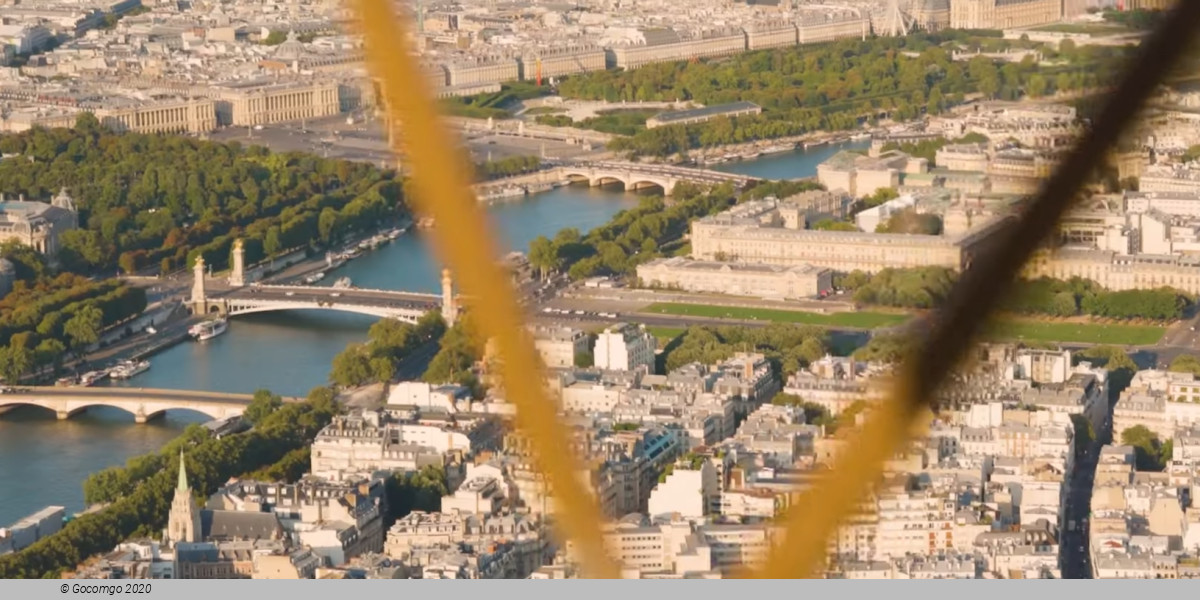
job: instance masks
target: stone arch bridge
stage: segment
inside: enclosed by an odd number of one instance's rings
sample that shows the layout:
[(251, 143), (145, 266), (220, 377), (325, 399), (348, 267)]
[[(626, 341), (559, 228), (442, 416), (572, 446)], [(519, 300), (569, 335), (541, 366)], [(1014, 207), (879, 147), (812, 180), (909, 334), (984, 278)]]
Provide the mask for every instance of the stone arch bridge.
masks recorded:
[(617, 182), (622, 183), (628, 191), (655, 186), (662, 188), (665, 195), (671, 195), (677, 183), (686, 182), (704, 184), (732, 183), (738, 188), (742, 188), (758, 179), (738, 174), (716, 171), (667, 165), (612, 161), (581, 162), (561, 163), (557, 168), (557, 173), (560, 179), (585, 180), (594, 187)]
[(195, 391), (133, 388), (77, 387), (23, 387), (0, 395), (0, 415), (21, 406), (36, 406), (53, 411), (59, 420), (64, 420), (98, 406), (112, 407), (131, 413), (137, 423), (145, 423), (160, 417), (173, 410), (184, 410), (203, 414), (213, 419), (222, 419), (241, 415), (252, 400), (253, 395)]

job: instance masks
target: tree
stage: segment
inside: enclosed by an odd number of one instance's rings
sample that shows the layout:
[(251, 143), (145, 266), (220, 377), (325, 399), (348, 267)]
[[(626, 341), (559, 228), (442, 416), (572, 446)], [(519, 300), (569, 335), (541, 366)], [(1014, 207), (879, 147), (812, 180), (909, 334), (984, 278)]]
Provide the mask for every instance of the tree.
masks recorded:
[(581, 368), (589, 368), (594, 366), (594, 355), (590, 352), (580, 352), (575, 355), (574, 360), (574, 366)]
[(1121, 432), (1121, 444), (1134, 447), (1135, 452), (1136, 468), (1140, 471), (1163, 471), (1171, 459), (1172, 446), (1170, 442), (1163, 444), (1158, 438), (1156, 434), (1143, 425), (1136, 425)]
[(103, 312), (94, 305), (89, 304), (84, 306), (64, 324), (64, 333), (70, 338), (72, 350), (78, 355), (86, 348), (98, 341), (103, 321)]
[(1034, 74), (1029, 79), (1026, 85), (1026, 88), (1029, 95), (1035, 98), (1039, 98), (1046, 95), (1048, 88), (1048, 82), (1041, 74)]
[(38, 345), (35, 350), (35, 362), (39, 365), (52, 365), (54, 373), (56, 374), (61, 370), (63, 356), (66, 352), (66, 348), (62, 342), (57, 339), (43, 339)]
[(1089, 360), (1109, 371), (1108, 382), (1109, 382), (1110, 402), (1114, 402), (1118, 399), (1120, 394), (1130, 383), (1134, 375), (1139, 369), (1137, 365), (1122, 349), (1111, 346), (1095, 346), (1077, 352), (1075, 356), (1080, 359)]
[(425, 465), (418, 470), (394, 474), (384, 483), (388, 509), (384, 525), (388, 527), (396, 520), (416, 510), (435, 512), (440, 508), (441, 498), (449, 493), (444, 467), (438, 465)]
[(1168, 369), (1173, 372), (1177, 372), (1190, 373), (1196, 375), (1200, 375), (1200, 357), (1193, 355), (1182, 354), (1173, 359)]
[(914, 209), (908, 208), (893, 213), (885, 223), (881, 223), (875, 230), (879, 233), (892, 233), (922, 235), (937, 235), (942, 232), (942, 219), (938, 215), (917, 213)]
[(272, 46), (281, 44), (287, 40), (287, 32), (272, 30), (267, 37), (263, 39), (261, 43), (264, 45)]
[(318, 221), (318, 235), (320, 240), (324, 243), (328, 243), (332, 241), (334, 232), (338, 226), (338, 213), (332, 207), (325, 207), (320, 213)]
[(0, 372), (7, 383), (14, 384), (19, 383), (21, 378), (32, 366), (33, 358), (24, 346), (14, 344), (7, 347), (0, 348)]
[(531, 266), (538, 269), (541, 278), (544, 279), (548, 274), (557, 270), (561, 267), (562, 261), (558, 254), (558, 247), (550, 240), (544, 236), (539, 236), (530, 243), (529, 261)]
[(395, 371), (395, 366), (392, 361), (384, 357), (376, 357), (369, 360), (369, 370), (375, 382), (389, 383), (393, 376)]
[(282, 398), (265, 389), (255, 391), (252, 401), (247, 407), (243, 415), (244, 419), (252, 425), (256, 425), (280, 408), (283, 404)]
[(268, 229), (265, 237), (263, 241), (263, 250), (267, 256), (275, 256), (282, 248), (280, 237), (281, 234), (278, 226), (273, 226)]
[(345, 350), (334, 358), (330, 375), (330, 379), (335, 383), (343, 387), (356, 387), (371, 382), (374, 374), (372, 369), (370, 353), (365, 344), (349, 344)]
[(830, 219), (820, 219), (812, 225), (812, 230), (839, 231), (859, 231), (858, 227), (852, 223)]
[(1091, 445), (1095, 440), (1095, 430), (1090, 420), (1085, 416), (1081, 414), (1070, 415), (1074, 430), (1073, 441), (1074, 452), (1077, 457), (1082, 455)]
[(781, 393), (778, 393), (772, 398), (771, 403), (775, 405), (788, 406), (802, 406), (805, 402), (802, 397), (793, 394)]

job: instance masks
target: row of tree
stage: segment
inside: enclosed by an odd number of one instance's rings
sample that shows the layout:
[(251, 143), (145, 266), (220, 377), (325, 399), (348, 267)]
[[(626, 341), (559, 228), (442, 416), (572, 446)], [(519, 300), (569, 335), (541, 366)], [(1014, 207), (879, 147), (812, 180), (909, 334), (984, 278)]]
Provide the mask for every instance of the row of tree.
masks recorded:
[(619, 212), (608, 223), (594, 229), (585, 236), (573, 228), (561, 230), (552, 240), (540, 235), (530, 244), (529, 263), (544, 275), (565, 270), (575, 280), (601, 275), (627, 275), (635, 272), (637, 265), (664, 255), (664, 250), (683, 237), (693, 219), (720, 212), (732, 205), (735, 197), (731, 185), (723, 184), (710, 189), (687, 184), (680, 184), (675, 187), (671, 205), (667, 205), (661, 197), (645, 197), (636, 208)]
[(132, 536), (158, 536), (165, 527), (178, 475), (178, 453), (181, 448), (185, 451), (189, 483), (199, 496), (206, 497), (231, 478), (277, 462), (295, 450), (308, 446), (337, 411), (331, 391), (326, 388), (316, 388), (305, 402), (286, 404), (264, 418), (249, 432), (217, 438), (211, 436), (202, 427), (192, 426), (182, 437), (151, 457), (143, 457), (124, 474), (109, 469), (91, 485), (90, 499), (100, 498), (112, 502), (103, 509), (83, 515), (65, 525), (62, 530), (39, 541), (22, 551), (0, 557), (0, 579), (57, 577), (97, 553), (110, 551), (117, 544)]
[(431, 384), (455, 383), (467, 387), (475, 398), (482, 398), (485, 390), (471, 368), (483, 357), (483, 342), (478, 333), (469, 314), (461, 316), (454, 326), (448, 329), (439, 341), (439, 350), (430, 362), (421, 379)]
[(604, 111), (596, 116), (577, 121), (566, 115), (543, 115), (536, 118), (537, 123), (550, 126), (563, 127), (573, 127), (598, 131), (605, 133), (630, 136), (646, 130), (645, 124), (647, 119), (660, 112), (653, 110), (638, 110), (616, 110)]
[(486, 161), (476, 166), (476, 176), (485, 180), (495, 179), (514, 176), (539, 170), (542, 161), (536, 156), (522, 155)]
[(352, 343), (333, 359), (329, 380), (340, 386), (354, 387), (377, 382), (389, 382), (401, 361), (422, 345), (442, 338), (446, 331), (445, 323), (439, 312), (429, 312), (422, 316), (415, 325), (392, 319), (381, 319), (370, 327), (367, 343)]
[(142, 313), (148, 304), (145, 291), (116, 280), (94, 281), (68, 272), (53, 276), (40, 255), (14, 241), (0, 246), (0, 254), (15, 264), (17, 277), (12, 291), (0, 300), (0, 341), (0, 373), (6, 381), (15, 382), (32, 370), (51, 365), (59, 367), (69, 351), (79, 355), (86, 348), (97, 342), (105, 328)]
[(1135, 452), (1135, 465), (1138, 471), (1163, 471), (1172, 459), (1173, 451), (1173, 440), (1168, 439), (1165, 442), (1159, 439), (1158, 435), (1143, 425), (1136, 425), (1121, 432), (1121, 444), (1128, 446), (1132, 446)]
[(403, 182), (397, 174), (364, 163), (324, 159), (304, 153), (273, 153), (261, 147), (203, 141), (185, 137), (114, 133), (103, 127), (91, 114), (83, 114), (72, 129), (37, 129), (0, 137), (0, 152), (20, 158), (0, 162), (0, 187), (33, 198), (45, 198), (66, 186), (79, 208), (81, 229), (63, 234), (59, 260), (66, 269), (77, 272), (109, 271), (119, 264), (128, 271), (147, 267), (180, 268), (200, 254), (217, 267), (227, 264), (228, 246), (235, 236), (256, 241), (246, 245), (250, 260), (313, 242), (329, 242), (333, 232), (366, 227), (387, 216), (404, 211)]
[(1123, 319), (1142, 318), (1160, 320), (1171, 320), (1181, 318), (1190, 300), (1177, 290), (1165, 287), (1152, 290), (1107, 291), (1091, 280), (1075, 278), (1066, 281), (1047, 278), (1021, 281), (1015, 291), (1004, 303), (1004, 309), (1013, 313), (1061, 316), (1088, 315)]
[(714, 364), (729, 358), (738, 352), (762, 352), (772, 364), (776, 373), (781, 373), (785, 378), (826, 355), (830, 346), (828, 332), (820, 327), (792, 324), (774, 323), (762, 328), (754, 328), (731, 326), (709, 327), (692, 326), (665, 350), (664, 368), (669, 371), (694, 362), (706, 365)]
[(858, 416), (867, 408), (866, 402), (861, 400), (854, 402), (843, 411), (835, 416), (825, 406), (807, 401), (797, 395), (780, 392), (773, 397), (771, 402), (776, 405), (800, 407), (805, 413), (805, 423), (824, 427), (825, 435), (834, 435), (842, 427), (854, 427)]
[[(1020, 314), (1057, 316), (1062, 317), (1081, 315), (1123, 319), (1142, 318), (1160, 320), (1172, 320), (1182, 317), (1190, 301), (1188, 297), (1173, 289), (1107, 291), (1093, 281), (1080, 278), (1065, 280), (1039, 278), (1019, 281), (1002, 305), (1004, 311)], [(934, 308), (944, 301), (958, 278), (952, 269), (940, 267), (921, 267), (910, 269), (886, 269), (872, 275), (856, 271), (838, 277), (835, 285), (852, 291), (856, 303), (922, 309)]]
[[(1012, 100), (1026, 93), (1037, 95), (1094, 87), (1116, 75), (1128, 51), (1123, 48), (1066, 45), (1059, 52), (1034, 42), (996, 39), (980, 32), (951, 31), (892, 38), (875, 38), (746, 53), (722, 61), (661, 63), (626, 71), (601, 71), (566, 79), (558, 89), (566, 97), (590, 100), (639, 101), (694, 100), (708, 106), (748, 100), (763, 107), (763, 114), (732, 119), (718, 118), (702, 124), (651, 128), (613, 142), (613, 149), (635, 154), (664, 156), (696, 148), (796, 135), (809, 132), (852, 129), (882, 116), (905, 121), (926, 114), (937, 114), (973, 94)], [(1021, 63), (999, 63), (982, 55), (965, 62), (952, 60), (955, 51), (995, 52), (1013, 48), (1038, 50), (1048, 59), (1045, 67), (1031, 56)]]

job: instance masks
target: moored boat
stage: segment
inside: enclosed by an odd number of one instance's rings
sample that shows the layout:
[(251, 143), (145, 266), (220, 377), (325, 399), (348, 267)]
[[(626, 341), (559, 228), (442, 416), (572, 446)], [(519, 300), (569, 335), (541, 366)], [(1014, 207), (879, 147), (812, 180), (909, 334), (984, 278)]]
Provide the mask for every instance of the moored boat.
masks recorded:
[(81, 376), (80, 381), (80, 385), (87, 387), (92, 386), (101, 381), (109, 377), (109, 372), (106, 370), (98, 370), (89, 372), (88, 372)]
[(226, 332), (228, 328), (228, 324), (226, 319), (221, 318), (202, 322), (189, 329), (189, 333), (198, 341), (206, 341), (216, 337)]
[(150, 369), (150, 362), (145, 360), (138, 361), (127, 360), (123, 361), (110, 371), (110, 376), (115, 379), (129, 379)]
[(352, 280), (348, 277), (341, 277), (334, 283), (332, 287), (338, 289), (349, 289), (352, 285)]

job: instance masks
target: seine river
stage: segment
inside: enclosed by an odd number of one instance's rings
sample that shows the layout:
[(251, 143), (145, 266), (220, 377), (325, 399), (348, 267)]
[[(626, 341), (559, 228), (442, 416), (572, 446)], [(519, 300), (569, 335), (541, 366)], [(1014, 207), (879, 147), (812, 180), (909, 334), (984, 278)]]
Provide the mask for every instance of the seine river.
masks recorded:
[[(284, 395), (303, 395), (311, 388), (326, 382), (331, 359), (348, 344), (363, 340), (372, 318), (313, 311), (296, 311), (234, 318), (228, 333), (205, 344), (184, 343), (152, 358), (153, 368), (132, 381), (137, 387), (195, 389), (248, 393), (263, 387)], [(200, 415), (173, 413), (164, 420), (146, 425), (134, 425), (131, 415), (115, 409), (95, 409), (65, 422), (57, 422), (52, 414), (31, 408), (16, 410), (0, 417), (0, 528), (51, 503), (76, 511), (83, 508), (81, 481), (90, 473), (160, 447), (190, 423), (205, 420)], [(572, 187), (554, 190), (522, 201), (495, 205), (488, 211), (505, 249), (526, 250), (530, 241), (540, 235), (552, 236), (562, 228), (573, 227), (585, 231), (606, 222), (617, 212), (637, 205), (636, 195), (594, 188)], [(337, 276), (349, 276), (359, 287), (437, 293), (440, 268), (420, 235), (407, 235), (338, 269)], [(822, 147), (717, 166), (721, 170), (772, 179), (798, 178), (815, 175), (816, 166), (841, 148)]]

